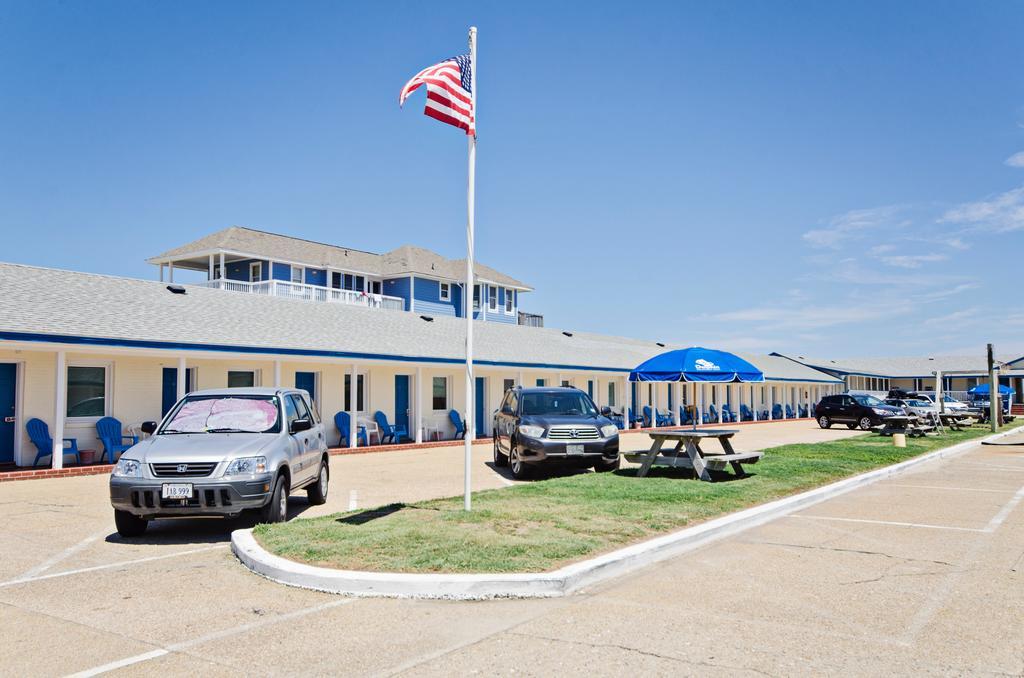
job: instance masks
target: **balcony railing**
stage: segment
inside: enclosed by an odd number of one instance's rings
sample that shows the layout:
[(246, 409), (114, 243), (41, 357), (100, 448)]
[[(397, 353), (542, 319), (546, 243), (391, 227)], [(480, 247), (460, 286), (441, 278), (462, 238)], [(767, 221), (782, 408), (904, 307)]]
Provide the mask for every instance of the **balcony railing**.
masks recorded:
[(374, 308), (403, 311), (406, 307), (404, 298), (339, 289), (275, 280), (249, 282), (218, 278), (191, 284), (198, 286), (268, 296), (281, 297), (300, 300), (339, 303)]
[(518, 314), (518, 324), (520, 325), (536, 327), (543, 327), (543, 316), (541, 315), (533, 314), (520, 311)]

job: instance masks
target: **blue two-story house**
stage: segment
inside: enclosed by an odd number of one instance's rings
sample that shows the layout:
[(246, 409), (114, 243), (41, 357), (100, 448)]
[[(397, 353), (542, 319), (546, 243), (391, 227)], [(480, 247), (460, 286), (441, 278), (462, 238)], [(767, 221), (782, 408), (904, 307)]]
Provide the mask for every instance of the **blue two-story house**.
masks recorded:
[[(175, 271), (179, 271), (179, 281), (188, 284), (191, 280), (182, 280), (181, 270), (191, 271), (192, 284), (246, 293), (289, 297), (314, 301), (343, 303), (430, 315), (465, 317), (465, 260), (451, 260), (427, 249), (406, 245), (386, 253), (379, 254), (241, 227), (232, 226), (147, 260), (160, 268), (160, 279), (175, 283)], [(520, 293), (533, 291), (528, 285), (476, 261), (472, 306), (473, 318), (483, 321), (516, 324), (543, 325), (541, 316), (520, 312)], [(205, 280), (195, 280), (195, 271), (205, 274)]]

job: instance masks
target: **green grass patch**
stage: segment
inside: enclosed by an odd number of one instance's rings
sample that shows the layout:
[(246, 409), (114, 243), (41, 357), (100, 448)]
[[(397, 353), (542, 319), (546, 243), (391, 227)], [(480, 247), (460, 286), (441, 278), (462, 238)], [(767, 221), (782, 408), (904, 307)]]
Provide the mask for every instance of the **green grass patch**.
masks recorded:
[(716, 517), (988, 434), (988, 429), (976, 428), (935, 437), (907, 439), (907, 448), (894, 448), (891, 438), (871, 434), (825, 443), (788, 445), (769, 449), (747, 478), (710, 483), (688, 479), (686, 471), (655, 468), (646, 478), (637, 478), (633, 468), (613, 473), (585, 473), (474, 493), (472, 513), (462, 511), (462, 497), (453, 497), (255, 527), (255, 536), (264, 548), (280, 556), (313, 565), (356, 570), (435, 573), (538, 572), (552, 570), (564, 564)]

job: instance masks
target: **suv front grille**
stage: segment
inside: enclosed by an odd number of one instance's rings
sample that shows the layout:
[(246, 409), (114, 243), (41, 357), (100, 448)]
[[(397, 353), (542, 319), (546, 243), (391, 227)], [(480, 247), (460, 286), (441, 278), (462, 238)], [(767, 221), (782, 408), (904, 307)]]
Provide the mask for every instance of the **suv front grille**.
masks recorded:
[(189, 463), (184, 462), (180, 463), (157, 463), (151, 464), (151, 469), (154, 476), (164, 478), (206, 477), (210, 475), (217, 466), (217, 462), (195, 462)]
[(596, 427), (590, 426), (561, 425), (550, 427), (547, 435), (548, 439), (557, 440), (596, 440), (600, 438), (600, 434)]

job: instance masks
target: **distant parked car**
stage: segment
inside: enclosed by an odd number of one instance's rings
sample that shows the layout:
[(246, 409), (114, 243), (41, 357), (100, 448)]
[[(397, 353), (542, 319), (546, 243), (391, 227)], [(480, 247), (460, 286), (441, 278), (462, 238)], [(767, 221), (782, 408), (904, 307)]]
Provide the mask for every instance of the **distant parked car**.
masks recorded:
[(940, 412), (939, 408), (933, 401), (914, 398), (900, 399), (902, 398), (886, 398), (885, 404), (900, 408), (908, 415), (914, 415), (923, 418), (927, 418), (936, 415)]
[[(952, 397), (947, 394), (943, 393), (943, 406), (946, 411), (961, 410), (969, 410), (970, 406)], [(938, 403), (935, 392), (911, 392), (907, 397), (928, 401), (934, 404), (938, 407)]]
[(540, 388), (516, 387), (507, 391), (494, 417), (494, 463), (498, 466), (511, 466), (512, 475), (518, 479), (526, 479), (535, 467), (543, 465), (551, 466), (592, 467), (597, 471), (612, 471), (619, 467), (619, 430), (610, 417), (610, 410), (599, 411), (588, 395), (579, 389), (562, 387)]
[(329, 472), (325, 429), (305, 390), (260, 388), (229, 388), (192, 392), (176, 404), (158, 426), (156, 422), (144, 422), (143, 431), (153, 435), (123, 452), (110, 477), (110, 496), (118, 532), (127, 538), (142, 535), (150, 519), (172, 517), (235, 516), (248, 509), (260, 510), (262, 522), (280, 522), (286, 518), (288, 496), (293, 492), (305, 488), (311, 504), (325, 504), (328, 492)]
[(881, 424), (884, 419), (896, 415), (903, 414), (903, 410), (885, 403), (874, 396), (862, 394), (842, 394), (826, 396), (815, 406), (815, 417), (820, 427), (826, 429), (831, 427), (833, 423), (844, 423), (851, 429), (869, 430), (874, 426)]

